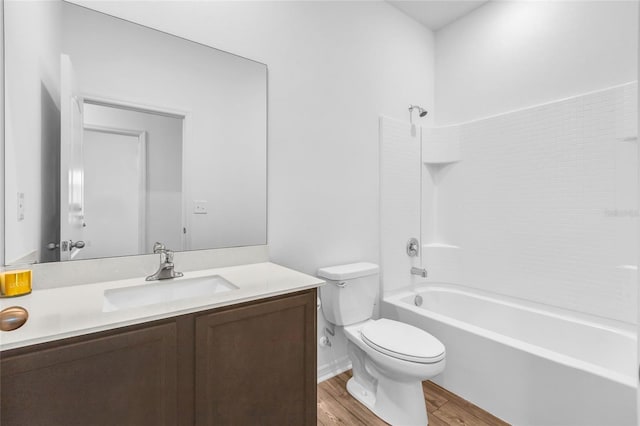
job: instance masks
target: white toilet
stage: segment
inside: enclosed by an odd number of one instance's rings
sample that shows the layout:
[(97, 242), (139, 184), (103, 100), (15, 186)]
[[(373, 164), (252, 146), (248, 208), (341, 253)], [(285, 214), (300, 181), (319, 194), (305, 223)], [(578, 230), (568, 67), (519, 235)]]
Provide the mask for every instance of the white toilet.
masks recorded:
[(348, 351), (352, 364), (353, 376), (347, 383), (348, 392), (383, 420), (393, 425), (428, 425), (427, 413), (421, 382), (442, 372), (445, 367), (445, 347), (440, 341), (425, 331), (404, 323), (387, 319), (372, 320), (372, 316), (379, 285), (378, 276), (379, 266), (371, 263), (356, 263), (318, 269), (318, 275), (328, 281), (320, 290), (321, 304), (325, 318), (333, 324), (344, 327), (344, 332), (348, 340)]

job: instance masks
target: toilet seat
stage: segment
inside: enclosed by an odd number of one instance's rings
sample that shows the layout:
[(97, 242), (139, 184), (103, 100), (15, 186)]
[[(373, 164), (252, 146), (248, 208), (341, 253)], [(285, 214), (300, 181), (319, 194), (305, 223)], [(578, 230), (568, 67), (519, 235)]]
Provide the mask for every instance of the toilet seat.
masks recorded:
[(362, 328), (361, 333), (362, 340), (369, 346), (378, 351), (385, 354), (398, 359), (424, 364), (435, 363), (445, 358), (445, 347), (439, 340), (430, 334), (416, 327), (400, 322), (387, 319), (380, 319), (375, 321), (371, 321)]

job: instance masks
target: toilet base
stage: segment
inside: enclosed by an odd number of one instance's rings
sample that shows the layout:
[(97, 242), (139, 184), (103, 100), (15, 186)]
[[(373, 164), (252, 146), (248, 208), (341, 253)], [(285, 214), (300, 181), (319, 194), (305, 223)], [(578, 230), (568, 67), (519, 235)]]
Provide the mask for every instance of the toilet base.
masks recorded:
[(367, 407), (367, 408), (375, 413), (374, 409), (375, 405), (376, 398), (375, 394), (366, 389), (365, 387), (359, 384), (353, 377), (347, 381), (346, 387), (348, 392), (357, 400)]
[[(421, 383), (418, 384), (419, 392), (412, 386), (403, 385), (401, 390), (400, 395), (377, 395), (369, 390), (361, 384), (355, 378), (351, 378), (347, 383), (347, 392), (380, 418), (391, 425), (406, 426), (423, 426), (428, 425), (428, 418)], [(394, 401), (395, 397), (409, 396), (409, 401), (404, 400), (401, 405)], [(396, 385), (394, 390), (400, 390)]]

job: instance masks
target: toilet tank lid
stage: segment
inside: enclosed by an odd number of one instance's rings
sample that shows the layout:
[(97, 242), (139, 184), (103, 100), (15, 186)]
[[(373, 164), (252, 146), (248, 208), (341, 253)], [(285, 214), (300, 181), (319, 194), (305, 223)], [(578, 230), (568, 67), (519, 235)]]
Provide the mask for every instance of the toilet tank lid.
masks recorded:
[(361, 263), (356, 263), (320, 268), (317, 273), (320, 277), (332, 280), (346, 280), (363, 277), (380, 273), (379, 272), (379, 267), (377, 264), (365, 262), (359, 262)]

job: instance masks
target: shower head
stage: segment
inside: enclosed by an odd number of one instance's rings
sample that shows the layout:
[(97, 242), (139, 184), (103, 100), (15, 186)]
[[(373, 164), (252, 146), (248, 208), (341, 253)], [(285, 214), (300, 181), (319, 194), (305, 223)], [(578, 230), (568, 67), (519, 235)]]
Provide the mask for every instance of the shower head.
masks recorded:
[(425, 109), (419, 106), (415, 105), (410, 105), (409, 108), (410, 116), (411, 118), (412, 111), (416, 108), (419, 114), (419, 117), (424, 117), (429, 113)]

